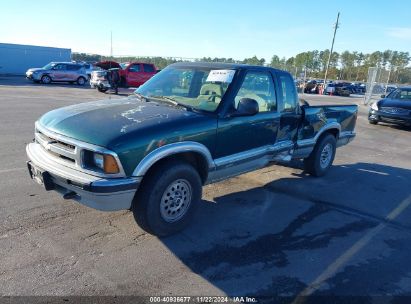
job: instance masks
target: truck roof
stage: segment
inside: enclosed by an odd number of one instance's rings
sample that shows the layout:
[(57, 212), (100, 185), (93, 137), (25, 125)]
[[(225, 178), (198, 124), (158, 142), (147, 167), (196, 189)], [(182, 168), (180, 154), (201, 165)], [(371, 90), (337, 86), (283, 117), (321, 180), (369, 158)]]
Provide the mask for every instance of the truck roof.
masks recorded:
[(286, 72), (286, 71), (279, 70), (274, 68), (265, 66), (253, 65), (234, 63), (228, 63), (208, 62), (180, 62), (172, 64), (169, 66), (178, 67), (202, 67), (206, 68), (227, 69), (248, 69), (250, 68), (258, 70), (265, 70), (263, 71), (272, 70)]

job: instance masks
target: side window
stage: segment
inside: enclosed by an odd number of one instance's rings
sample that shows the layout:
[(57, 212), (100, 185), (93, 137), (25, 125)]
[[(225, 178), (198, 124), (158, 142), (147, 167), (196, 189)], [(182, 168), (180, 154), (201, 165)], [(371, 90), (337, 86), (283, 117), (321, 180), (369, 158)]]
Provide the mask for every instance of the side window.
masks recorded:
[(264, 72), (249, 71), (246, 75), (242, 84), (235, 98), (235, 107), (237, 108), (239, 101), (243, 98), (249, 98), (253, 99), (257, 101), (259, 106), (259, 112), (276, 111), (277, 107), (277, 103), (273, 81), (271, 74)]
[(297, 101), (297, 97), (295, 89), (294, 83), (291, 77), (287, 75), (280, 75), (279, 80), (280, 78), (280, 82), (282, 94), (282, 98), (284, 107), (284, 111), (291, 112), (295, 110)]
[(129, 67), (129, 72), (140, 72), (141, 68), (140, 70), (140, 64), (134, 64)]
[(143, 66), (144, 72), (148, 72), (152, 73), (156, 71), (155, 70), (153, 66), (154, 65), (148, 64), (143, 64)]
[(54, 66), (54, 70), (65, 70), (67, 69), (65, 64), (58, 64)]
[(77, 71), (78, 70), (82, 67), (78, 65), (67, 65), (67, 70), (73, 71)]

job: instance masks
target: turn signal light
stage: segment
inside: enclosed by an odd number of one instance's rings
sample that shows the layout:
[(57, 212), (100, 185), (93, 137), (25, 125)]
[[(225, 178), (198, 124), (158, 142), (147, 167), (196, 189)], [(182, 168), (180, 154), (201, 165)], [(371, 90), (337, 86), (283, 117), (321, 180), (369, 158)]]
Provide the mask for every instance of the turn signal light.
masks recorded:
[(105, 154), (104, 157), (104, 172), (110, 174), (119, 173), (119, 168), (117, 162), (113, 156), (111, 155)]

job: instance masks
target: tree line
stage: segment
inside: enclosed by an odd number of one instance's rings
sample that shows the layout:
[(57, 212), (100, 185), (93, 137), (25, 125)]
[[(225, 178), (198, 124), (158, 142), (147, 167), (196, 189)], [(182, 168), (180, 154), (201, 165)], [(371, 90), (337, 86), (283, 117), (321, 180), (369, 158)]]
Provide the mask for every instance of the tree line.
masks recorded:
[[(270, 62), (266, 62), (265, 58), (259, 58), (255, 56), (241, 60), (230, 58), (206, 57), (195, 59), (163, 57), (136, 57), (132, 56), (122, 57), (111, 57), (94, 54), (72, 53), (72, 60), (95, 62), (93, 61), (112, 60), (120, 62), (138, 61), (152, 63), (158, 68), (161, 69), (172, 63), (184, 61), (222, 62), (229, 63), (240, 63), (256, 65), (264, 65), (289, 71), (289, 72), (299, 79), (304, 72), (307, 77), (323, 79), (330, 51), (327, 49), (322, 51), (318, 50), (303, 52), (289, 58), (273, 55)], [(390, 82), (399, 83), (411, 83), (411, 67), (408, 67), (411, 59), (409, 52), (402, 52), (389, 50), (368, 53), (344, 51), (343, 53), (333, 52), (331, 57), (328, 78), (351, 81), (367, 81), (368, 68), (373, 67), (380, 67), (390, 72)]]

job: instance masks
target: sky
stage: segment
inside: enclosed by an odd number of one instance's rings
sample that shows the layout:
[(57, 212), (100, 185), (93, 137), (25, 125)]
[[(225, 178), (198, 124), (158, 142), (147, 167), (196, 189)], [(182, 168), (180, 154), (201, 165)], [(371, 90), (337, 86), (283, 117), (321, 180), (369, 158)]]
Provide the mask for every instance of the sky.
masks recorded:
[(0, 43), (11, 43), (70, 48), (74, 52), (94, 53), (104, 55), (110, 55), (110, 32), (113, 36), (113, 55), (180, 57), (189, 58), (214, 57), (223, 57), (241, 60), (253, 56), (262, 57), (269, 61), (274, 54), (288, 58), (304, 51), (330, 49), (335, 19), (340, 11), (340, 26), (337, 32), (334, 50), (340, 52), (347, 50), (352, 51), (371, 52), (388, 49), (411, 52), (411, 0), (393, 0), (389, 1), (369, 0), (310, 1), (242, 0), (121, 0), (114, 1), (100, 0), (79, 1), (75, 0), (66, 1), (46, 0), (14, 0), (2, 2), (0, 12)]

